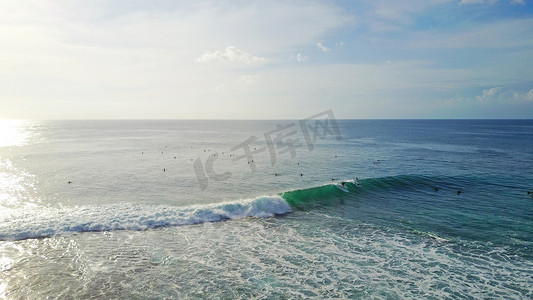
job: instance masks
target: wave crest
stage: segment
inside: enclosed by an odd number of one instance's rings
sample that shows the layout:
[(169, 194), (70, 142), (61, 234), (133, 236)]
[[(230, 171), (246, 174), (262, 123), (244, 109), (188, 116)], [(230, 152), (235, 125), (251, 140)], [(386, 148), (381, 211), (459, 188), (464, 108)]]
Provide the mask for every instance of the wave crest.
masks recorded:
[(130, 204), (121, 204), (98, 206), (71, 207), (55, 209), (51, 208), (37, 208), (33, 210), (11, 210), (4, 214), (0, 221), (0, 240), (17, 240), (48, 237), (60, 234), (97, 231), (130, 230), (143, 230), (161, 227), (197, 224), (207, 222), (212, 222), (249, 217), (270, 217), (291, 212), (291, 208), (285, 200), (279, 196), (261, 196), (253, 199), (207, 205), (201, 205), (185, 207), (159, 206), (146, 206)]

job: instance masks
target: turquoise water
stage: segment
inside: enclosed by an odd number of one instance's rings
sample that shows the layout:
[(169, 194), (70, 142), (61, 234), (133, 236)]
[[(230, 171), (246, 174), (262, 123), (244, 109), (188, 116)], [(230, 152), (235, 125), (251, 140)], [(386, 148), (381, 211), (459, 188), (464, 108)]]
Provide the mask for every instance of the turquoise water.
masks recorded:
[[(533, 198), (526, 192), (533, 191), (533, 120), (340, 120), (320, 123), (291, 121), (2, 121), (0, 125), (0, 298), (214, 298), (427, 298), (516, 299), (533, 298)], [(252, 157), (238, 158), (246, 153), (240, 145), (253, 140), (248, 146)]]

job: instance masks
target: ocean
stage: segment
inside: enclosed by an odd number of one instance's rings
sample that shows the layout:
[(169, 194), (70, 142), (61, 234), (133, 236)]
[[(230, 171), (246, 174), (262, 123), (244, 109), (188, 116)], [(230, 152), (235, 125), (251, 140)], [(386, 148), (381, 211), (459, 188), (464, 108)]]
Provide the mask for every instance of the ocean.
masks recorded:
[(80, 298), (133, 299), (474, 299), (533, 299), (533, 196), (527, 192), (533, 192), (533, 120), (336, 120), (332, 110), (297, 120), (130, 120), (0, 121), (0, 299)]

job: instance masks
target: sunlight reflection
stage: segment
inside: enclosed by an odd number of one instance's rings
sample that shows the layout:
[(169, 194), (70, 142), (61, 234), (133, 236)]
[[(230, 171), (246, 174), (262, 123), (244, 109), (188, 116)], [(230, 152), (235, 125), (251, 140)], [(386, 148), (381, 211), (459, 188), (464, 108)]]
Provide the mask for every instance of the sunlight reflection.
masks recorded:
[(14, 149), (9, 147), (16, 147), (25, 145), (35, 138), (35, 130), (37, 123), (27, 120), (0, 120), (0, 216), (8, 214), (9, 209), (18, 207), (22, 204), (32, 204), (32, 193), (34, 190), (34, 185), (33, 175), (27, 172), (20, 162), (16, 165), (14, 160), (9, 158), (14, 153), (20, 153), (20, 149)]
[(0, 120), (0, 147), (19, 146), (25, 143), (29, 138), (30, 133), (26, 131), (24, 127), (27, 125), (27, 121), (21, 120)]
[(0, 299), (10, 299), (7, 294), (8, 294), (8, 287), (9, 287), (7, 279), (10, 271), (14, 268), (15, 262), (14, 258), (22, 254), (25, 252), (23, 247), (13, 242), (5, 242), (0, 243)]
[(0, 298), (5, 299), (7, 299), (6, 294), (7, 284), (5, 283), (0, 283)]
[(8, 214), (10, 208), (16, 208), (23, 204), (26, 206), (34, 206), (35, 204), (31, 192), (35, 190), (33, 180), (34, 175), (16, 168), (9, 159), (4, 159), (0, 158), (0, 216)]

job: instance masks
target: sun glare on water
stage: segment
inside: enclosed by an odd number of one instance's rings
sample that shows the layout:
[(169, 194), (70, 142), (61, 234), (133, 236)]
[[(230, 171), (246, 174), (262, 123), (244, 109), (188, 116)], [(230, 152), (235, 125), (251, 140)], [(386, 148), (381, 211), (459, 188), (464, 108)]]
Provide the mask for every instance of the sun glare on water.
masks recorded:
[(29, 142), (32, 134), (27, 128), (33, 124), (29, 121), (21, 120), (0, 120), (0, 217), (8, 213), (8, 208), (18, 207), (20, 203), (28, 199), (28, 188), (31, 188), (31, 184), (26, 181), (33, 176), (15, 164), (10, 157), (11, 149), (8, 147), (16, 147), (25, 145)]
[(29, 137), (29, 133), (24, 129), (25, 125), (27, 125), (27, 121), (21, 120), (0, 120), (0, 147), (18, 146), (23, 144), (27, 141)]

